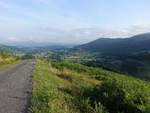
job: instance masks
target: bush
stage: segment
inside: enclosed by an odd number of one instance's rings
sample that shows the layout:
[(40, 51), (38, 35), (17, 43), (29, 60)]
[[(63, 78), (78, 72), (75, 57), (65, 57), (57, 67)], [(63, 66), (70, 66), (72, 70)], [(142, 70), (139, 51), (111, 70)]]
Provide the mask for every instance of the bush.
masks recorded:
[[(96, 78), (96, 79), (101, 81), (100, 85), (88, 88), (82, 88), (82, 90), (78, 92), (77, 93), (77, 97), (80, 102), (78, 104), (82, 103), (82, 108), (83, 112), (90, 113), (89, 110), (95, 110), (95, 112), (93, 113), (104, 113), (108, 111), (110, 113), (149, 113), (150, 109), (150, 86), (149, 82), (143, 81), (139, 79), (127, 76), (113, 72), (104, 70), (105, 69), (95, 68), (89, 67), (78, 64), (69, 63), (63, 62), (51, 61), (52, 66), (60, 70), (62, 70), (65, 68), (75, 71), (79, 73), (87, 73), (84, 75), (87, 75)], [(84, 97), (82, 98), (79, 97)]]
[(141, 108), (140, 110), (140, 106), (147, 106), (149, 104), (148, 101), (148, 97), (145, 90), (140, 88), (138, 89), (132, 89), (132, 91), (127, 88), (125, 84), (121, 81), (115, 80), (116, 79), (110, 81), (106, 81), (102, 83), (102, 84), (91, 89), (85, 91), (83, 95), (87, 98), (91, 99), (90, 100), (91, 105), (94, 107), (96, 101), (96, 104), (101, 103), (102, 103), (103, 107), (104, 105), (110, 113), (119, 113), (117, 112), (126, 113), (143, 113), (146, 108), (142, 110)]
[(35, 57), (31, 55), (25, 55), (20, 58), (24, 60), (27, 59), (35, 59)]

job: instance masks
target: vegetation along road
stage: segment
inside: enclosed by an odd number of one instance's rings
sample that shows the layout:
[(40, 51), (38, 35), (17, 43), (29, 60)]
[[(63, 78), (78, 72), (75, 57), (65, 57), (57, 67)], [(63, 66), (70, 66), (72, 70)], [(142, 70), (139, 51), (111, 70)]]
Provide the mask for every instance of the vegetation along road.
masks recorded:
[(32, 70), (34, 65), (34, 61), (30, 60), (25, 60), (6, 69), (0, 71), (0, 101), (1, 99), (0, 106), (0, 113), (23, 113), (27, 112), (28, 103), (29, 97), (29, 93), (28, 93), (31, 89), (31, 78)]

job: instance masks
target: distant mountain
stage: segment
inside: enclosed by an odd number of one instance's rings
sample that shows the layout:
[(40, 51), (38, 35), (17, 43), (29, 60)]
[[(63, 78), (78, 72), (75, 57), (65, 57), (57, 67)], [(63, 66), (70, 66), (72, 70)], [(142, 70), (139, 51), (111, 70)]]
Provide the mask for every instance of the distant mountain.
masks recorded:
[(36, 44), (29, 46), (28, 45), (22, 46), (20, 43), (20, 47), (18, 43), (16, 46), (12, 46), (4, 45), (0, 44), (0, 52), (6, 52), (14, 54), (31, 54), (29, 55), (34, 54), (36, 54), (46, 52), (58, 50), (68, 49), (69, 48), (73, 46), (69, 45), (51, 45), (53, 44), (46, 46), (47, 45), (43, 46), (45, 45), (41, 46), (43, 45), (40, 46), (38, 43), (36, 46)]
[(96, 52), (111, 53), (118, 54), (125, 53), (138, 52), (150, 50), (150, 33), (147, 33), (138, 35), (128, 38), (120, 38), (116, 39), (106, 38), (101, 38), (89, 43), (78, 46), (72, 49), (78, 50), (79, 49), (91, 52)]
[(4, 45), (12, 46), (21, 47), (31, 47), (29, 48), (34, 47), (42, 47), (40, 48), (47, 47), (52, 47), (56, 46), (54, 47), (59, 46), (72, 47), (76, 45), (77, 44), (72, 44), (58, 43), (44, 42), (38, 42), (34, 41), (30, 40), (32, 41), (26, 41), (14, 42), (16, 41), (8, 42), (3, 42)]
[[(81, 45), (75, 47), (70, 50), (70, 53), (79, 57), (79, 56), (84, 59), (81, 60), (84, 60), (83, 64), (94, 67), (99, 67), (113, 71), (121, 73), (123, 73), (134, 76), (139, 77), (143, 79), (148, 80), (150, 81), (150, 56), (150, 33), (147, 33), (138, 35), (128, 38), (120, 38), (116, 39), (106, 38), (101, 38), (89, 43)], [(88, 59), (87, 61), (85, 60)]]
[(21, 49), (14, 46), (8, 46), (0, 44), (0, 52), (6, 52), (14, 54), (22, 53), (22, 50)]

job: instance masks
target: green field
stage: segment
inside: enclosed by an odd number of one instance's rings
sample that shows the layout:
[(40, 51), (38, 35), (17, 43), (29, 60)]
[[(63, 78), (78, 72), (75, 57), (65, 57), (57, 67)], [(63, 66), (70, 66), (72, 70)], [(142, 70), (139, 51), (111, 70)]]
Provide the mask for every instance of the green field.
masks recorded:
[(32, 113), (150, 113), (150, 83), (135, 78), (129, 77), (112, 72), (101, 69), (88, 67), (77, 64), (73, 64), (61, 62), (48, 61), (44, 60), (38, 60), (33, 73), (33, 83), (32, 100), (30, 109)]

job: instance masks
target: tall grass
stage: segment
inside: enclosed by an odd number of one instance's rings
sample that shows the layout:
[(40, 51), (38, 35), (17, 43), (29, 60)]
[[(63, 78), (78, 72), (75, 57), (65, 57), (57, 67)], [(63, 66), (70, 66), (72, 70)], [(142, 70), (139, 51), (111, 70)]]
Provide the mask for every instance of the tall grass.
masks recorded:
[(38, 60), (35, 68), (33, 72), (33, 80), (32, 103), (30, 108), (31, 112), (36, 113), (148, 113), (150, 109), (150, 94), (150, 84), (147, 82), (115, 73), (101, 69), (95, 68), (91, 68), (77, 64), (72, 64), (68, 63), (58, 62), (42, 60)]
[(7, 53), (1, 52), (0, 53), (0, 69), (8, 66), (11, 64), (12, 64), (18, 60), (20, 60), (15, 56)]
[[(88, 110), (90, 111), (91, 108), (87, 106), (88, 102), (80, 98), (83, 98), (81, 97), (79, 98), (77, 94), (85, 88), (95, 86), (95, 85), (100, 83), (100, 81), (93, 79), (91, 79), (91, 78), (71, 70), (66, 69), (62, 70), (58, 70), (57, 68), (52, 67), (50, 63), (49, 62), (39, 61), (38, 61), (36, 65), (36, 67), (33, 72), (33, 90), (32, 94), (33, 94), (32, 100), (31, 111), (34, 113), (84, 113), (83, 110), (83, 108)], [(93, 111), (86, 113), (94, 113), (94, 109), (91, 110)], [(80, 103), (81, 101), (82, 103), (82, 104)]]

